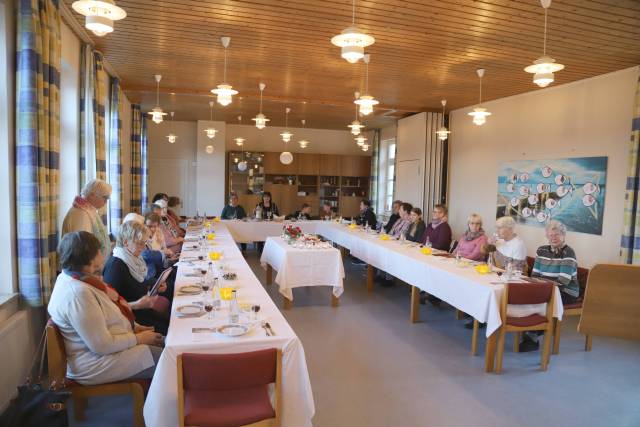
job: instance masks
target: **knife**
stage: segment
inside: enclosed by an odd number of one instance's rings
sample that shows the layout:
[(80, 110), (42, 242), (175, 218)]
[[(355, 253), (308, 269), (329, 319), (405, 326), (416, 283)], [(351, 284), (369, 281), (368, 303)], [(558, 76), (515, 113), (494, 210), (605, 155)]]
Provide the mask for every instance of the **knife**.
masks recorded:
[(272, 336), (275, 336), (276, 335), (271, 326), (268, 321), (267, 323), (266, 321), (265, 325), (267, 329), (268, 328)]

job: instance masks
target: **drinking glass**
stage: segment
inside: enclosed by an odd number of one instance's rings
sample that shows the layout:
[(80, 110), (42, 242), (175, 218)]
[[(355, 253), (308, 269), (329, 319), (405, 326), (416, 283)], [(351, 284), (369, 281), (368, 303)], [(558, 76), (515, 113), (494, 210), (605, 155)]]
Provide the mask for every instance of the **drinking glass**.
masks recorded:
[(261, 308), (260, 305), (256, 304), (254, 305), (252, 305), (251, 309), (254, 314), (253, 315), (253, 319), (255, 323), (257, 320), (258, 312), (259, 312)]
[(213, 306), (213, 299), (211, 293), (207, 292), (206, 292), (204, 296), (204, 300), (203, 303), (205, 311), (208, 313), (207, 318), (208, 316), (208, 320), (212, 320)]

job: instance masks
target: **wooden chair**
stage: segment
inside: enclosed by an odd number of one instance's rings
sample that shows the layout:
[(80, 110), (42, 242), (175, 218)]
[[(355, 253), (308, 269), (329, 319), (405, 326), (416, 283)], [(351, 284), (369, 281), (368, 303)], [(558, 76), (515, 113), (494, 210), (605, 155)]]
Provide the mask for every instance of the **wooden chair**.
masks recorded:
[[(179, 426), (218, 427), (280, 427), (282, 410), (281, 387), (282, 351), (274, 348), (244, 353), (230, 354), (207, 354), (185, 353), (178, 355), (177, 361), (178, 387), (178, 408)], [(272, 407), (267, 389), (271, 383), (275, 383), (275, 399)]]
[[(553, 329), (553, 309), (555, 301), (555, 286), (549, 283), (541, 284), (508, 283), (505, 287), (501, 301), (500, 308), (502, 323), (498, 331), (498, 343), (496, 367), (495, 372), (501, 374), (504, 351), (505, 336), (507, 332), (515, 332), (519, 335), (515, 337), (517, 342), (521, 333), (527, 331), (545, 331), (541, 357), (541, 368), (544, 372), (549, 364), (551, 336)], [(508, 317), (507, 312), (507, 305), (541, 304), (546, 302), (546, 315), (533, 314), (525, 317)]]
[(49, 320), (46, 327), (47, 354), (49, 378), (59, 384), (64, 382), (71, 392), (74, 405), (74, 416), (76, 421), (83, 421), (85, 417), (85, 410), (88, 398), (92, 397), (114, 395), (131, 394), (133, 399), (134, 427), (144, 427), (143, 410), (145, 390), (150, 382), (146, 380), (110, 383), (95, 385), (81, 385), (72, 380), (66, 379), (67, 360), (63, 338), (54, 322)]
[(591, 269), (583, 301), (582, 315), (577, 330), (582, 334), (612, 337), (630, 340), (640, 340), (640, 266), (634, 265), (608, 264), (597, 264)]

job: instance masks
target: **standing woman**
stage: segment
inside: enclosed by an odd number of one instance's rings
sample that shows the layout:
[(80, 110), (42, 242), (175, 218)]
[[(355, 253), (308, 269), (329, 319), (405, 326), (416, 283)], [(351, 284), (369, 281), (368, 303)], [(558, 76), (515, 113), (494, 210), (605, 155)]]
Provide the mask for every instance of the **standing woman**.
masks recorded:
[(277, 205), (272, 201), (272, 197), (270, 192), (263, 192), (262, 195), (261, 200), (256, 207), (255, 211), (262, 210), (262, 218), (272, 218), (275, 216), (279, 216), (279, 211)]
[(99, 179), (95, 179), (88, 182), (83, 188), (80, 195), (75, 198), (72, 206), (67, 213), (64, 219), (62, 227), (62, 236), (70, 232), (79, 231), (86, 231), (93, 234), (97, 238), (100, 243), (100, 250), (104, 259), (108, 259), (111, 254), (111, 243), (107, 229), (102, 220), (99, 210), (105, 206), (110, 197), (112, 190), (111, 185), (104, 181)]
[(422, 212), (420, 208), (415, 207), (411, 209), (410, 220), (411, 224), (407, 230), (405, 235), (406, 241), (417, 242), (421, 242), (421, 239), (426, 229), (426, 225), (422, 219)]
[(487, 237), (482, 227), (483, 223), (481, 216), (477, 214), (473, 213), (468, 217), (468, 229), (461, 237), (455, 250), (453, 253), (467, 259), (477, 261), (485, 261), (486, 255), (482, 249), (487, 243)]

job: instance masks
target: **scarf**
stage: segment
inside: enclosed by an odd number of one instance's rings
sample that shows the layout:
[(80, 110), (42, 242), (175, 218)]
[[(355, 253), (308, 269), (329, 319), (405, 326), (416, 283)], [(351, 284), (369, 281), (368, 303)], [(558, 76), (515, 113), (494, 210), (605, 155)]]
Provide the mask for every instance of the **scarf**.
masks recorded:
[(130, 273), (137, 282), (141, 283), (145, 280), (147, 273), (147, 267), (145, 262), (143, 258), (139, 256), (134, 256), (128, 249), (121, 247), (117, 246), (113, 252), (113, 256), (123, 261), (128, 267)]
[(467, 230), (463, 236), (464, 240), (467, 241), (472, 241), (481, 236), (484, 235), (484, 230), (480, 229), (480, 230), (476, 232), (472, 232), (468, 230)]
[(99, 278), (95, 276), (83, 275), (77, 272), (72, 272), (66, 271), (66, 273), (75, 279), (80, 281), (88, 285), (105, 293), (113, 303), (117, 305), (121, 313), (130, 321), (132, 328), (134, 328), (135, 317), (129, 305), (125, 299), (119, 295), (117, 291), (104, 282)]
[(432, 218), (431, 224), (434, 229), (438, 227), (438, 226), (444, 222), (443, 220), (433, 220)]
[(73, 207), (84, 211), (89, 216), (92, 230), (91, 231), (94, 236), (101, 242), (101, 251), (106, 260), (109, 256), (111, 249), (111, 242), (106, 228), (96, 208), (85, 199), (79, 196), (76, 196), (73, 202)]

